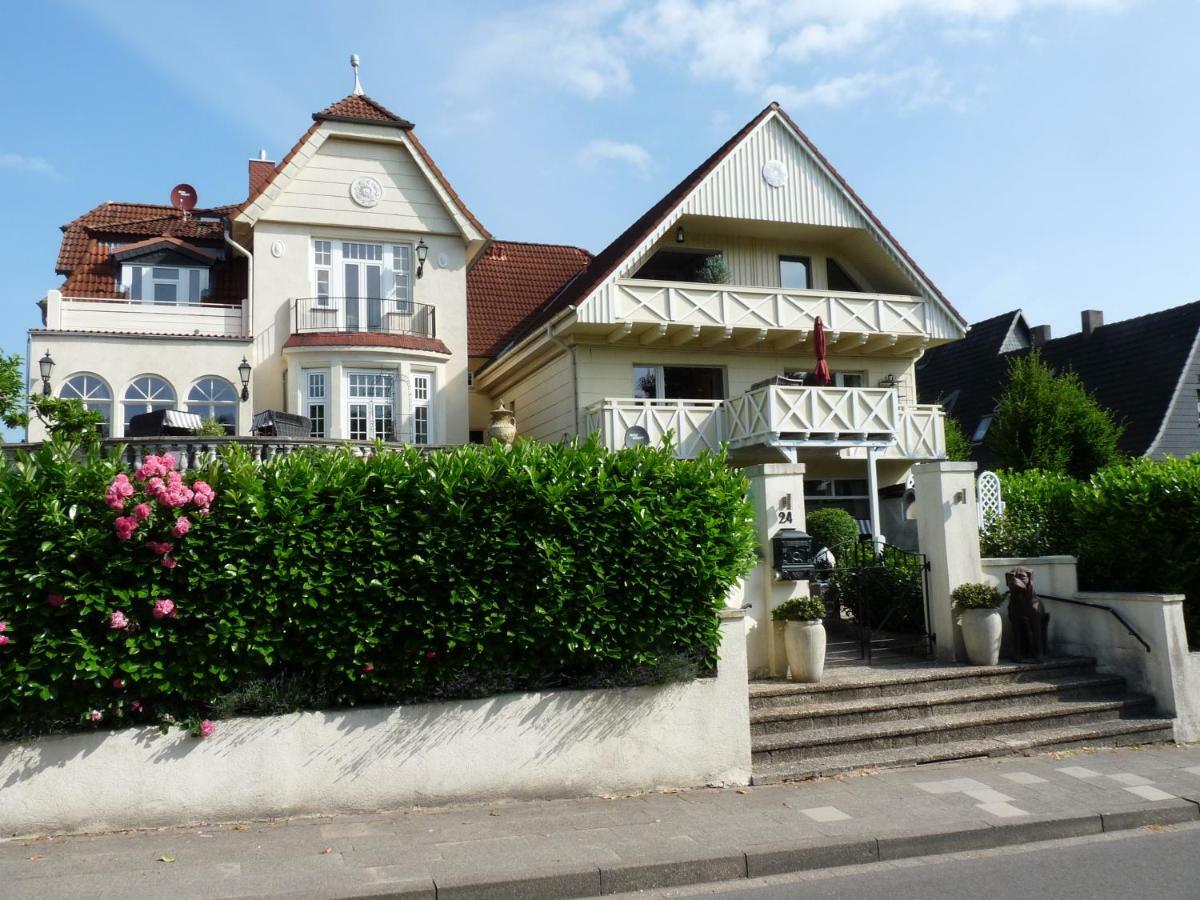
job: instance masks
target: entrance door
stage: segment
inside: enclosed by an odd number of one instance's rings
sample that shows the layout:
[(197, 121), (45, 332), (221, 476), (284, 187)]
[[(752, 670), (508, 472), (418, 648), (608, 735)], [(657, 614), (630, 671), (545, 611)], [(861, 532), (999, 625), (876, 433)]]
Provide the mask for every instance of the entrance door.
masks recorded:
[(395, 440), (395, 374), (388, 372), (353, 372), (348, 374), (348, 438), (356, 441)]
[(378, 331), (382, 329), (383, 278), (383, 246), (356, 242), (342, 242), (345, 291), (345, 328), (350, 331)]

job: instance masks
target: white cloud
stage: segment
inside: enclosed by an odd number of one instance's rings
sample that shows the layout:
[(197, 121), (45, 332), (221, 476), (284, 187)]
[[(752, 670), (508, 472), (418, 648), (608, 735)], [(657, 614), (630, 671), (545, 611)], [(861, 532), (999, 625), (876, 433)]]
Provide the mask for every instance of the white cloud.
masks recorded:
[(9, 152), (0, 152), (0, 169), (10, 169), (20, 172), (57, 178), (61, 175), (50, 162), (40, 157), (30, 156)]
[(628, 166), (643, 175), (648, 174), (652, 166), (652, 157), (646, 149), (638, 144), (607, 139), (593, 139), (580, 151), (580, 163), (587, 167), (596, 168), (606, 163), (616, 163)]
[(760, 95), (768, 85), (798, 81), (796, 68), (841, 61), (854, 63), (858, 73), (825, 77), (798, 94), (809, 104), (839, 105), (875, 94), (903, 81), (919, 88), (905, 100), (916, 105), (943, 102), (951, 81), (943, 76), (932, 86), (923, 67), (880, 75), (878, 70), (903, 66), (903, 55), (914, 48), (926, 56), (938, 45), (983, 41), (1003, 35), (1011, 24), (1047, 11), (1084, 12), (1119, 11), (1140, 0), (660, 0), (634, 5), (624, 0), (594, 2), (558, 3), (523, 10), (514, 18), (490, 23), (464, 56), (465, 69), (474, 85), (497, 76), (521, 75), (593, 100), (634, 89), (634, 71), (639, 64), (678, 68), (695, 81), (725, 83), (742, 92)]
[(901, 108), (908, 110), (937, 105), (961, 106), (961, 102), (955, 95), (951, 84), (938, 65), (927, 61), (924, 65), (883, 73), (872, 70), (826, 79), (804, 88), (781, 84), (770, 85), (765, 91), (766, 98), (778, 100), (785, 108), (800, 109), (815, 106), (834, 108), (846, 106), (876, 94), (888, 94), (894, 97)]

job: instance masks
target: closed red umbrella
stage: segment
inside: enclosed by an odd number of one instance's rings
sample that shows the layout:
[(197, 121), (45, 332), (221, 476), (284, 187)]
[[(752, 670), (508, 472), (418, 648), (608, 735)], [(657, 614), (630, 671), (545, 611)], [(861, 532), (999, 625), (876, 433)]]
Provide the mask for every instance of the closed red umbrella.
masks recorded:
[(817, 316), (814, 326), (814, 345), (817, 361), (813, 376), (813, 382), (818, 386), (826, 386), (833, 382), (826, 356), (827, 351), (824, 325), (821, 318)]

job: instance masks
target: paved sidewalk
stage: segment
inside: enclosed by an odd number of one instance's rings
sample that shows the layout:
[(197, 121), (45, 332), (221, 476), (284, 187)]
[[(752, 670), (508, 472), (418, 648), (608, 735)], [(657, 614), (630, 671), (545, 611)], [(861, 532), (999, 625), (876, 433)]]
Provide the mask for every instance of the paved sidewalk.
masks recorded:
[(515, 802), (431, 810), (85, 836), (12, 840), (0, 843), (0, 891), (6, 899), (117, 898), (321, 897), (522, 898), (591, 896), (679, 884), (717, 881), (1090, 834), (1149, 825), (1197, 820), (1200, 815), (1200, 747), (1170, 748), (1099, 750), (973, 761), (845, 776), (813, 782), (738, 789), (704, 789), (608, 799)]

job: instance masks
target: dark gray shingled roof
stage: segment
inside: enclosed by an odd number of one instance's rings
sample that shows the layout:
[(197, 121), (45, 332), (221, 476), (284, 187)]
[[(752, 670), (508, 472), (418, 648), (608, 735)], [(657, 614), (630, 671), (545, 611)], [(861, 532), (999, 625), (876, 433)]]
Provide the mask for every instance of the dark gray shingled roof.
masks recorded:
[[(1043, 358), (1056, 371), (1076, 371), (1090, 393), (1126, 425), (1119, 449), (1136, 457), (1150, 449), (1169, 410), (1182, 372), (1187, 364), (1200, 326), (1200, 301), (1098, 327), (1091, 334), (1077, 333), (1048, 341), (1040, 348)], [(1019, 309), (971, 326), (966, 338), (928, 350), (917, 366), (918, 395), (922, 403), (946, 402), (956, 392), (950, 412), (970, 439), (981, 418), (993, 410), (1004, 381), (1008, 358), (1030, 351), (1026, 348), (1001, 354), (1004, 341), (1012, 327), (1028, 329)], [(981, 464), (991, 464), (985, 449), (977, 447), (974, 456)]]

